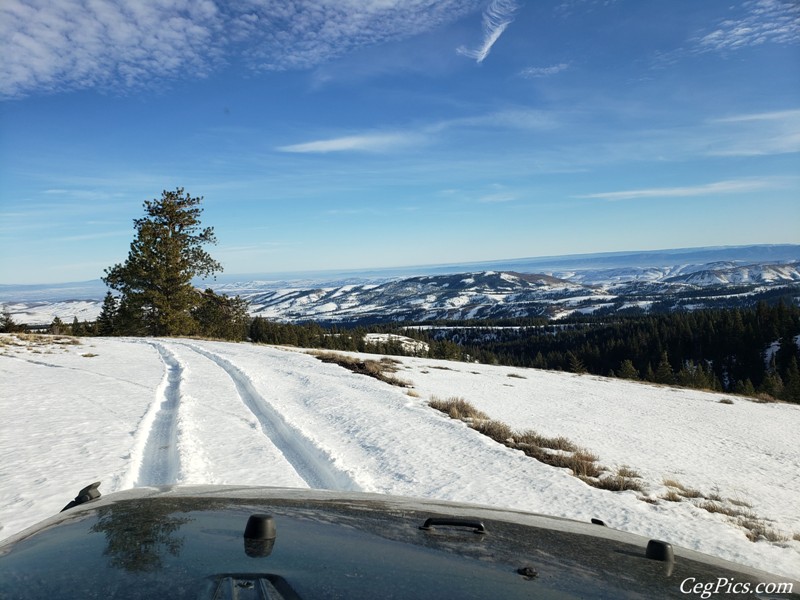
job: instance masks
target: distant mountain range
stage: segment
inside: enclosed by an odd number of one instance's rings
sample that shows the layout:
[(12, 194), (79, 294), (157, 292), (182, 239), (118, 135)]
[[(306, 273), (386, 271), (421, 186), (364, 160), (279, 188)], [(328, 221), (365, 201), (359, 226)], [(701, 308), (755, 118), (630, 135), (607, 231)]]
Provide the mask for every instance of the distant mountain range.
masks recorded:
[[(239, 294), (250, 302), (252, 314), (287, 322), (316, 321), (345, 323), (387, 321), (420, 321), (438, 319), (477, 319), (534, 316), (561, 318), (575, 314), (597, 314), (636, 310), (665, 310), (744, 305), (777, 294), (800, 299), (800, 245), (763, 245), (566, 256), (384, 270), (295, 274), (294, 278), (258, 275), (243, 277), (230, 276), (202, 285), (229, 294)], [(0, 300), (18, 323), (49, 323), (55, 315), (66, 321), (95, 319), (106, 288), (99, 281), (45, 286), (0, 286)]]

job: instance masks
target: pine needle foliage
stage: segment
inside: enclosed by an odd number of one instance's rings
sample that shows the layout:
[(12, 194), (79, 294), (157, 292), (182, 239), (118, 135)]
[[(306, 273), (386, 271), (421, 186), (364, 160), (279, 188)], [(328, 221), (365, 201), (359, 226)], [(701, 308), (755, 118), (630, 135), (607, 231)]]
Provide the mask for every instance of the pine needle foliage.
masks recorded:
[(213, 227), (202, 227), (200, 222), (202, 197), (193, 197), (180, 187), (174, 191), (164, 191), (161, 198), (144, 202), (145, 216), (134, 220), (135, 236), (125, 262), (106, 269), (103, 279), (107, 286), (121, 294), (120, 308), (124, 308), (136, 327), (148, 335), (190, 335), (198, 332), (198, 325), (191, 312), (198, 302), (198, 295), (192, 284), (193, 277), (209, 277), (222, 270), (222, 266), (207, 253), (203, 246), (216, 243)]

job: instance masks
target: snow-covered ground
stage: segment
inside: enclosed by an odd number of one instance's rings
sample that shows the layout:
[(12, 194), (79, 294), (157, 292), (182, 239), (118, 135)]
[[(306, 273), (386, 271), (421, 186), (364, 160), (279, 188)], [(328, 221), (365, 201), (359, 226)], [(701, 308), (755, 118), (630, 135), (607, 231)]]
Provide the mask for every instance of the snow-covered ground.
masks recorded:
[[(0, 335), (0, 537), (4, 538), (60, 510), (82, 486), (100, 479), (103, 494), (135, 486), (166, 484), (250, 484), (356, 490), (477, 503), (579, 519), (601, 518), (612, 527), (648, 536), (793, 578), (800, 570), (800, 511), (800, 405), (760, 404), (736, 397), (731, 405), (720, 403), (721, 395), (562, 373), (401, 357), (397, 377), (413, 386), (403, 389), (320, 361), (301, 350), (181, 339), (100, 339), (40, 338), (26, 341)], [(624, 464), (640, 473), (646, 492), (610, 492), (590, 487), (564, 469), (547, 466), (494, 441), (426, 406), (430, 397), (461, 397), (516, 430), (531, 428), (547, 436), (562, 435), (593, 452), (612, 471)], [(750, 541), (732, 518), (699, 507), (710, 498), (718, 505), (747, 511), (751, 519), (784, 536), (782, 542)], [(672, 502), (659, 498), (668, 492), (665, 479), (699, 491), (704, 496)]]

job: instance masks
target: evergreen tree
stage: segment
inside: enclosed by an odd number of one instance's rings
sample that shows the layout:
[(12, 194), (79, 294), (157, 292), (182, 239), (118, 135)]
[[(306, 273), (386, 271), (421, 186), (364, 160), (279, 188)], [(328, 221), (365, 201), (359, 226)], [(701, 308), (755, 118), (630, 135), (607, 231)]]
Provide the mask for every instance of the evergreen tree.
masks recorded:
[(73, 321), (71, 327), (71, 331), (72, 335), (79, 336), (85, 336), (85, 331), (82, 324), (78, 321), (77, 316), (74, 316)]
[(67, 333), (67, 327), (57, 315), (53, 320), (49, 328), (50, 333), (54, 335), (61, 335)]
[(117, 326), (118, 310), (117, 301), (111, 292), (107, 292), (102, 305), (101, 312), (97, 319), (97, 334), (103, 336), (110, 336), (117, 333)]
[(19, 326), (15, 323), (11, 315), (5, 308), (0, 316), (0, 333), (11, 333), (15, 332), (19, 330)]
[(125, 262), (106, 269), (103, 281), (112, 289), (120, 292), (129, 317), (139, 321), (146, 333), (152, 335), (183, 335), (195, 333), (198, 327), (191, 313), (199, 301), (191, 282), (193, 278), (209, 276), (223, 269), (203, 248), (207, 244), (217, 243), (212, 227), (202, 228), (200, 221), (202, 197), (192, 197), (180, 187), (174, 191), (164, 191), (161, 199), (144, 202), (146, 216), (133, 221), (136, 233)]
[(800, 403), (800, 369), (796, 358), (792, 357), (785, 374), (785, 383), (782, 398), (791, 402)]
[(200, 295), (199, 304), (192, 310), (192, 315), (198, 324), (200, 334), (207, 337), (235, 340), (244, 340), (247, 334), (249, 317), (247, 308), (248, 304), (238, 296), (232, 298), (225, 295), (216, 295), (212, 289), (208, 289)]
[(654, 381), (658, 383), (670, 385), (675, 383), (675, 378), (674, 373), (666, 352), (662, 352), (661, 358), (654, 375)]
[(568, 352), (567, 355), (568, 365), (570, 372), (577, 373), (586, 373), (586, 368), (582, 360), (572, 352)]
[(630, 359), (626, 359), (622, 361), (619, 369), (618, 376), (622, 378), (626, 379), (639, 380), (639, 372), (635, 367)]
[(782, 397), (784, 389), (784, 384), (779, 374), (770, 371), (765, 377), (759, 389), (760, 392), (768, 395), (776, 399)]

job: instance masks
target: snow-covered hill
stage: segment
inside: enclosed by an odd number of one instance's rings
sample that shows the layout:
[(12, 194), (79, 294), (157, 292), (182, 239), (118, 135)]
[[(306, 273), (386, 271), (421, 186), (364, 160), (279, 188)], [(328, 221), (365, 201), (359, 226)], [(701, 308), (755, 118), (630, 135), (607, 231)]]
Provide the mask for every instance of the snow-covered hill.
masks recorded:
[[(798, 576), (800, 559), (800, 451), (795, 441), (800, 425), (800, 406), (759, 403), (720, 395), (589, 376), (413, 358), (399, 358), (394, 376), (407, 384), (401, 388), (322, 362), (302, 350), (179, 339), (124, 339), (18, 338), (4, 335), (0, 337), (0, 537), (5, 537), (61, 509), (82, 486), (99, 479), (105, 493), (136, 486), (177, 483), (248, 484), (354, 490), (479, 503), (578, 519), (600, 518), (612, 527), (660, 539), (785, 576)], [(597, 455), (597, 461), (612, 473), (624, 466), (638, 473), (644, 491), (611, 492), (588, 486), (565, 469), (548, 466), (491, 439), (427, 406), (430, 397), (461, 397), (516, 430), (533, 429), (546, 436), (564, 436)], [(781, 538), (753, 542), (758, 527)]]
[[(646, 310), (655, 304), (662, 308), (717, 308), (743, 305), (782, 289), (795, 297), (800, 297), (800, 246), (768, 246), (737, 249), (601, 255), (580, 258), (558, 257), (549, 260), (506, 261), (504, 269), (451, 271), (404, 277), (337, 277), (326, 280), (294, 280), (235, 279), (203, 284), (223, 293), (241, 296), (249, 301), (251, 313), (284, 322), (320, 321), (349, 323), (362, 322), (531, 317), (562, 318), (577, 313), (613, 312), (638, 308)], [(48, 325), (56, 315), (65, 322), (92, 320), (99, 314), (104, 288), (89, 283), (38, 288), (34, 286), (0, 286), (0, 301), (17, 323)], [(791, 256), (792, 260), (775, 260)]]

